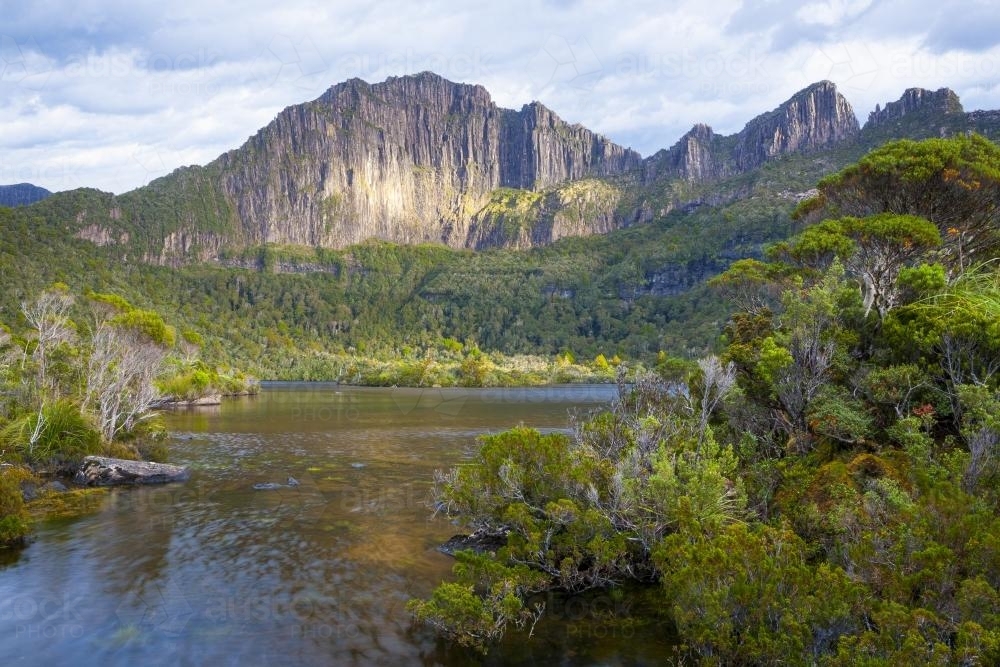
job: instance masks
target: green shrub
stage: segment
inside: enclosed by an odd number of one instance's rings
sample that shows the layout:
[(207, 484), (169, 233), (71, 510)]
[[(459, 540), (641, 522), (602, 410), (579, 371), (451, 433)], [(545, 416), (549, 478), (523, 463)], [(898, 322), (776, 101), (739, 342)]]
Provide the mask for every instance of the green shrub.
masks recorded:
[(4, 465), (0, 470), (0, 547), (21, 543), (30, 531), (30, 520), (23, 499), (20, 486), (21, 482), (30, 477), (30, 473), (22, 469)]
[(13, 420), (0, 431), (0, 442), (24, 462), (37, 465), (72, 466), (85, 456), (101, 453), (101, 435), (75, 405), (65, 399), (43, 407), (40, 412), (31, 412)]

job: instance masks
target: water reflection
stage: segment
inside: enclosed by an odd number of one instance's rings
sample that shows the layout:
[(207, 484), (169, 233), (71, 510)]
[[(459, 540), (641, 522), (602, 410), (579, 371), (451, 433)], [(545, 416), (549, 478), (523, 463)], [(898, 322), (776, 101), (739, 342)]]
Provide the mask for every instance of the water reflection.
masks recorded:
[[(100, 512), (73, 522), (42, 526), (33, 545), (21, 552), (0, 552), (0, 654), (10, 662), (91, 664), (132, 661), (148, 664), (475, 664), (480, 658), (442, 643), (426, 630), (412, 627), (404, 606), (412, 596), (425, 596), (450, 573), (451, 560), (435, 548), (457, 530), (445, 520), (431, 518), (427, 504), (433, 472), (472, 456), (478, 435), (521, 423), (546, 429), (566, 428), (568, 410), (592, 408), (610, 399), (611, 387), (480, 390), (349, 389), (332, 385), (273, 385), (257, 397), (224, 403), (220, 408), (178, 411), (167, 416), (173, 461), (193, 466), (192, 480), (182, 485), (112, 491)], [(590, 615), (553, 602), (551, 618), (540, 624), (531, 642), (518, 635), (490, 654), (494, 664), (543, 662), (629, 664), (660, 653), (662, 629), (591, 624)], [(282, 484), (273, 490), (257, 491), (254, 483)], [(593, 600), (580, 608), (600, 611)]]

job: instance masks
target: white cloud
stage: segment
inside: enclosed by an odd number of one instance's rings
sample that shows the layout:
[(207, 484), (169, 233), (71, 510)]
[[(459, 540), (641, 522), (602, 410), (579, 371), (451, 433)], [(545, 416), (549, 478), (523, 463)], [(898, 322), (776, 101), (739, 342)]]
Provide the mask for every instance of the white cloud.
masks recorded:
[(27, 180), (55, 190), (88, 185), (120, 193), (183, 164), (205, 163), (244, 141), (286, 106), (313, 99), (336, 82), (357, 76), (370, 81), (430, 69), (454, 80), (484, 84), (499, 104), (516, 108), (537, 98), (570, 122), (579, 122), (647, 155), (672, 144), (697, 121), (724, 133), (738, 131), (751, 117), (770, 109), (817, 79), (833, 79), (863, 118), (875, 104), (897, 99), (906, 87), (954, 87), (969, 108), (1000, 108), (999, 12), (986, 2), (945, 3), (856, 0), (818, 0), (805, 6), (789, 0), (634, 2), (627, 7), (599, 1), (487, 3), (389, 1), (352, 6), (341, 2), (182, 0), (155, 9), (125, 0), (82, 0), (71, 5), (53, 0), (38, 0), (11, 8), (0, 28), (0, 182)]

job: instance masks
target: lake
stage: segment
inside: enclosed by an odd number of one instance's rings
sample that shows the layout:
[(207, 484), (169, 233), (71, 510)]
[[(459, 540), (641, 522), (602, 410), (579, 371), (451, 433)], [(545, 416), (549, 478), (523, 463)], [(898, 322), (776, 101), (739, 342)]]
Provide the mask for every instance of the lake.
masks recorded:
[[(429, 595), (435, 585), (450, 578), (451, 560), (435, 548), (461, 529), (431, 512), (428, 503), (434, 472), (470, 459), (478, 447), (477, 436), (521, 424), (544, 430), (567, 430), (571, 414), (584, 415), (612, 400), (614, 386), (578, 386), (511, 389), (371, 389), (322, 384), (269, 384), (258, 396), (225, 401), (222, 406), (166, 413), (172, 462), (192, 466), (192, 478), (184, 484), (112, 490), (92, 514), (78, 520), (44, 523), (27, 549), (0, 554), (0, 664), (293, 665), (363, 664), (660, 664), (671, 649), (670, 630), (626, 596), (603, 594), (549, 601), (549, 612), (531, 637), (513, 632), (485, 658), (440, 641), (430, 630), (412, 624), (404, 606), (411, 597)], [(255, 491), (255, 483), (286, 483), (291, 476), (299, 485)], [(610, 620), (609, 612), (626, 618), (626, 622)]]

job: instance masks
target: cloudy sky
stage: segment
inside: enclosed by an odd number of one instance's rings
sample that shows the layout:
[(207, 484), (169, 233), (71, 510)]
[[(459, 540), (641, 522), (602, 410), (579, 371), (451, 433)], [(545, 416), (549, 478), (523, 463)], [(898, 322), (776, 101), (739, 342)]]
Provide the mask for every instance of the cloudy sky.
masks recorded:
[(286, 106), (315, 98), (334, 83), (356, 76), (375, 83), (389, 76), (432, 70), (452, 80), (484, 84), (499, 104), (514, 108), (538, 99), (571, 122), (579, 122), (647, 155), (671, 144), (695, 122), (705, 122), (723, 134), (738, 131), (751, 117), (773, 108), (809, 83), (830, 78), (851, 102), (862, 123), (875, 104), (898, 99), (905, 87), (954, 88), (967, 110), (1000, 108), (1000, 4), (990, 1), (826, 0), (806, 3), (783, 0), (660, 0), (620, 3), (580, 0), (487, 2), (434, 0), (351, 3), (333, 0), (173, 0), (168, 3), (143, 3), (132, 0), (0, 0), (0, 183), (32, 182), (56, 191), (85, 185), (122, 193), (185, 164), (203, 164), (241, 143)]

